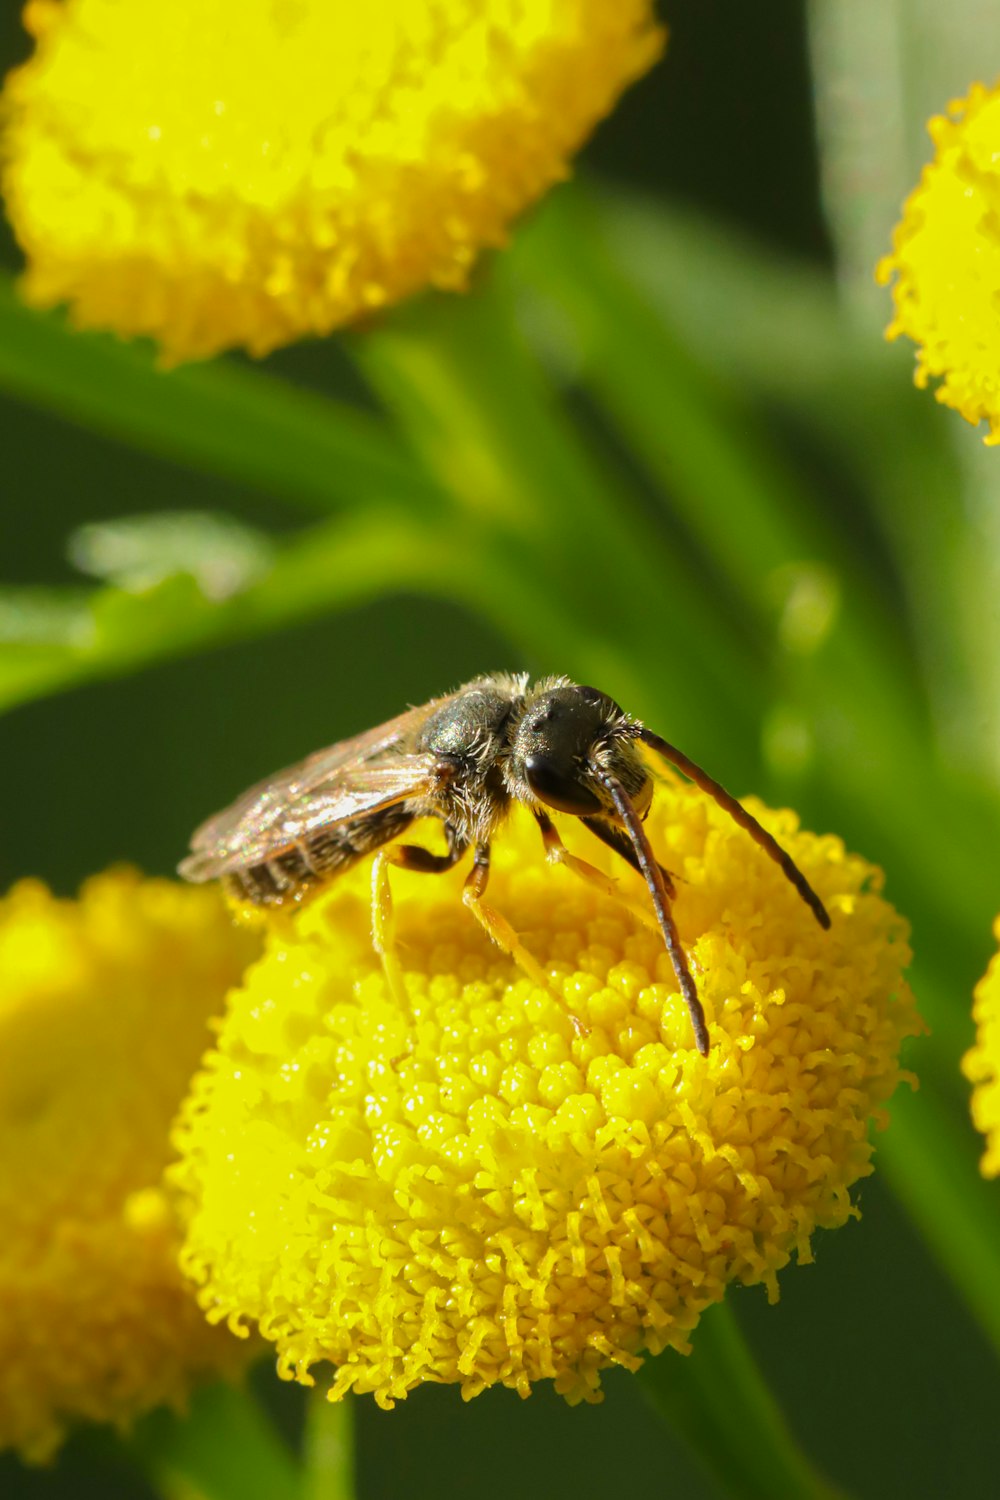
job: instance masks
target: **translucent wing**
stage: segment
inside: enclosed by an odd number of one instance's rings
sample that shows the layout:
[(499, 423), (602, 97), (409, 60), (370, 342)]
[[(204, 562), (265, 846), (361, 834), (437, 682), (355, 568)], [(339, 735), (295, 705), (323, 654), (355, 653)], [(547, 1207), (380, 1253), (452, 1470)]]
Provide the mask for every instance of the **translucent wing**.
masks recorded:
[(196, 830), (191, 842), (191, 854), (180, 864), (179, 873), (191, 881), (205, 881), (263, 861), (323, 828), (353, 820), (400, 801), (425, 796), (441, 782), (441, 763), (437, 756), (406, 752), (399, 749), (447, 698), (442, 698), (408, 711), (382, 725), (308, 756), (305, 760), (258, 783)]

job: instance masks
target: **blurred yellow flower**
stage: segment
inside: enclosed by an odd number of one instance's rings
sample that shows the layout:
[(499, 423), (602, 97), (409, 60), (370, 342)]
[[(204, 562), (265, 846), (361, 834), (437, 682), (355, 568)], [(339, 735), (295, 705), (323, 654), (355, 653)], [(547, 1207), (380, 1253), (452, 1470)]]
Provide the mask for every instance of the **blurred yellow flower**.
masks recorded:
[(568, 160), (627, 85), (655, 62), (665, 39), (649, 0), (391, 0), (357, 9), (339, 0), (176, 0), (164, 6), (137, 0), (31, 0), (24, 19), (38, 40), (34, 58), (7, 81), (4, 189), (13, 226), (29, 261), (24, 294), (37, 306), (70, 302), (77, 323), (156, 337), (169, 360), (202, 356), (239, 344), (258, 354), (306, 334), (320, 334), (428, 284), (460, 289), (480, 249), (502, 243), (512, 219), (568, 171)]
[[(993, 959), (974, 993), (973, 1016), (977, 1026), (977, 1041), (965, 1056), (962, 1064), (964, 1075), (973, 1083), (972, 1114), (974, 1123), (986, 1139), (986, 1148), (980, 1164), (984, 1177), (1000, 1176), (1000, 952)], [(996, 938), (1000, 942), (1000, 917), (993, 928)]]
[(965, 99), (951, 102), (946, 116), (933, 117), (928, 126), (936, 153), (905, 205), (903, 219), (895, 231), (892, 252), (878, 265), (878, 280), (892, 283), (896, 314), (886, 333), (891, 340), (904, 333), (918, 345), (915, 383), (924, 388), (931, 377), (941, 378), (934, 395), (974, 424), (985, 418), (989, 424), (988, 444), (1000, 443), (1000, 223), (996, 211), (1000, 185), (1000, 90), (974, 85)]
[[(661, 858), (682, 878), (674, 911), (710, 1022), (711, 1055), (700, 1057), (662, 940), (607, 896), (542, 861), (534, 822), (519, 811), (495, 849), (490, 895), (548, 971), (559, 994), (538, 987), (484, 936), (459, 903), (463, 871), (436, 877), (394, 871), (399, 934), (411, 1011), (395, 1004), (370, 945), (367, 866), (346, 873), (296, 915), (271, 927), (264, 957), (250, 970), (179, 1119), (175, 1179), (188, 1225), (182, 1260), (211, 1318), (252, 1319), (277, 1347), (281, 1373), (309, 1384), (317, 1361), (333, 1361), (332, 1396), (368, 1390), (386, 1407), (421, 1381), (458, 1382), (467, 1398), (498, 1382), (528, 1394), (531, 1382), (548, 1377), (570, 1401), (598, 1399), (601, 1368), (640, 1365), (643, 1350), (684, 1349), (702, 1310), (722, 1297), (729, 1282), (764, 1283), (772, 1297), (791, 1254), (808, 1261), (813, 1229), (843, 1224), (853, 1213), (849, 1187), (872, 1169), (868, 1123), (884, 1124), (884, 1106), (900, 1079), (899, 1044), (921, 1028), (902, 972), (909, 959), (906, 924), (881, 896), (881, 874), (834, 839), (800, 832), (793, 814), (752, 807), (790, 852), (832, 912), (832, 931), (824, 932), (774, 863), (698, 791), (662, 784), (647, 825)], [(641, 882), (569, 819), (565, 839), (643, 900)], [(590, 1029), (577, 1035), (570, 1012)]]
[(206, 1323), (177, 1270), (177, 1230), (159, 1182), (169, 1153), (169, 1124), (209, 1037), (208, 1023), (260, 942), (234, 927), (215, 891), (195, 890), (119, 870), (88, 880), (77, 901), (56, 900), (40, 882), (22, 881), (0, 903), (0, 1448), (14, 1447), (31, 1460), (47, 1459), (76, 1419), (123, 1423), (157, 1404), (180, 1402), (195, 1379), (234, 1369), (246, 1347)]

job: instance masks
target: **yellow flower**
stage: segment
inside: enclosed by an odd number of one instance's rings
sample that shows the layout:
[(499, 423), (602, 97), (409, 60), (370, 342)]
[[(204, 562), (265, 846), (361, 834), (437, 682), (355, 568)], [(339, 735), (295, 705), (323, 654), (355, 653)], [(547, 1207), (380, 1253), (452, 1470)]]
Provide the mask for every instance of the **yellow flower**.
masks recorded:
[(202, 356), (239, 344), (258, 354), (306, 334), (320, 334), (422, 287), (461, 288), (480, 249), (502, 244), (512, 219), (568, 172), (568, 160), (627, 85), (655, 62), (664, 43), (649, 0), (386, 0), (363, 6), (340, 0), (130, 0), (32, 0), (25, 19), (38, 41), (36, 53), (6, 84), (5, 190), (11, 220), (29, 261), (24, 294), (37, 306), (70, 302), (77, 323), (156, 337), (169, 360)]
[[(899, 1078), (899, 1043), (920, 1027), (902, 972), (909, 958), (906, 924), (882, 898), (880, 873), (833, 839), (799, 832), (793, 814), (752, 807), (790, 851), (833, 915), (825, 933), (771, 860), (698, 791), (661, 784), (647, 826), (662, 859), (682, 880), (674, 909), (710, 1023), (711, 1054), (700, 1057), (663, 942), (619, 904), (541, 859), (536, 827), (519, 812), (497, 846), (488, 898), (520, 931), (559, 993), (537, 987), (489, 942), (459, 903), (462, 870), (442, 877), (394, 872), (400, 942), (411, 1010), (396, 1005), (370, 946), (367, 867), (355, 868), (270, 932), (264, 958), (250, 970), (180, 1117), (176, 1177), (188, 1226), (182, 1260), (211, 1318), (252, 1319), (278, 1348), (280, 1372), (308, 1383), (315, 1362), (333, 1361), (332, 1397), (354, 1388), (389, 1406), (421, 1381), (459, 1382), (467, 1398), (499, 1381), (527, 1395), (531, 1382), (548, 1377), (570, 1401), (599, 1399), (599, 1370), (609, 1365), (639, 1366), (643, 1350), (684, 1349), (701, 1312), (733, 1282), (762, 1283), (777, 1296), (776, 1275), (793, 1254), (808, 1261), (812, 1230), (842, 1224), (854, 1213), (849, 1188), (870, 1170), (869, 1120), (879, 1124)], [(565, 839), (643, 900), (640, 881), (569, 819)]]
[(903, 219), (894, 233), (893, 250), (878, 266), (878, 279), (886, 284), (894, 275), (895, 316), (886, 333), (891, 340), (904, 333), (918, 345), (915, 381), (923, 388), (932, 376), (942, 381), (935, 391), (936, 399), (958, 410), (973, 425), (986, 418), (990, 429), (986, 443), (1000, 443), (1000, 251), (1000, 222), (995, 211), (1000, 190), (1000, 91), (976, 84), (964, 100), (951, 102), (947, 116), (934, 117), (928, 125), (936, 153), (905, 205)]
[[(1000, 952), (993, 959), (974, 993), (973, 1016), (977, 1026), (977, 1041), (964, 1057), (962, 1065), (964, 1074), (973, 1083), (972, 1114), (974, 1123), (986, 1139), (986, 1148), (980, 1164), (983, 1175), (990, 1178), (1000, 1175)], [(1000, 941), (1000, 917), (994, 928), (996, 938)]]
[(206, 1324), (177, 1269), (177, 1230), (159, 1182), (169, 1154), (169, 1124), (208, 1039), (208, 1022), (260, 942), (234, 927), (216, 893), (186, 888), (119, 870), (88, 880), (77, 901), (56, 900), (40, 882), (22, 881), (0, 903), (0, 1448), (13, 1446), (29, 1459), (45, 1460), (62, 1440), (68, 1423), (81, 1419), (121, 1423), (158, 1404), (179, 1402), (195, 1379), (233, 1369), (243, 1347)]

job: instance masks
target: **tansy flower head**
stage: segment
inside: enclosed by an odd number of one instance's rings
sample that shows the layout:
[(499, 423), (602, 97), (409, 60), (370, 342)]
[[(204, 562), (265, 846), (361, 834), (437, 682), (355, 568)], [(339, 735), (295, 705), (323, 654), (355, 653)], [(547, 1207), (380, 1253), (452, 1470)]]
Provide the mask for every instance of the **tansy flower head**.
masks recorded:
[[(977, 1041), (963, 1059), (963, 1071), (974, 1086), (972, 1100), (972, 1114), (975, 1125), (986, 1138), (986, 1149), (981, 1160), (981, 1171), (985, 1177), (1000, 1176), (1000, 952), (993, 959), (986, 973), (975, 989), (973, 1014), (977, 1027)], [(1000, 941), (1000, 917), (994, 928), (996, 938)]]
[(896, 314), (886, 333), (890, 339), (904, 333), (918, 345), (915, 381), (923, 388), (932, 376), (942, 381), (934, 393), (939, 401), (957, 409), (969, 422), (989, 421), (988, 444), (1000, 442), (1000, 219), (1000, 91), (976, 84), (964, 100), (951, 103), (948, 115), (932, 118), (928, 127), (936, 148), (933, 162), (924, 169), (920, 182), (906, 202), (903, 219), (894, 233), (893, 250), (880, 264), (877, 275), (883, 283), (892, 279)]
[[(496, 844), (489, 896), (551, 976), (551, 989), (539, 988), (487, 940), (459, 903), (462, 875), (393, 874), (409, 1009), (395, 1003), (370, 944), (367, 869), (358, 865), (270, 934), (264, 958), (250, 970), (180, 1117), (176, 1177), (189, 1227), (182, 1259), (211, 1318), (252, 1319), (277, 1347), (281, 1372), (309, 1383), (316, 1362), (333, 1362), (332, 1395), (369, 1390), (387, 1407), (421, 1381), (458, 1382), (468, 1397), (499, 1381), (524, 1393), (545, 1377), (572, 1401), (597, 1399), (602, 1367), (639, 1365), (643, 1350), (684, 1349), (701, 1312), (733, 1282), (762, 1283), (776, 1296), (776, 1275), (794, 1253), (807, 1260), (813, 1229), (842, 1224), (853, 1212), (849, 1187), (870, 1170), (869, 1119), (879, 1122), (899, 1078), (900, 1041), (920, 1028), (902, 972), (909, 958), (906, 925), (880, 895), (881, 874), (831, 838), (800, 833), (793, 815), (753, 806), (828, 904), (833, 928), (825, 933), (776, 865), (713, 803), (692, 789), (660, 785), (647, 824), (659, 856), (679, 877), (675, 914), (710, 1022), (711, 1053), (701, 1058), (664, 944), (622, 905), (539, 858), (537, 828), (520, 810)], [(613, 874), (624, 868), (568, 819), (566, 842)], [(622, 888), (645, 900), (640, 879), (625, 869)]]
[(169, 1124), (209, 1037), (207, 1023), (259, 945), (247, 932), (235, 929), (215, 891), (193, 890), (120, 870), (89, 880), (77, 901), (58, 901), (38, 882), (24, 881), (0, 903), (0, 1448), (14, 1446), (30, 1459), (46, 1459), (75, 1419), (122, 1423), (161, 1402), (178, 1403), (195, 1379), (234, 1368), (243, 1347), (206, 1324), (177, 1270), (177, 1232), (159, 1183), (169, 1152)]
[(360, 6), (337, 0), (181, 0), (157, 6), (139, 0), (32, 0), (25, 19), (37, 38), (36, 56), (7, 80), (4, 188), (11, 220), (29, 261), (24, 294), (37, 306), (69, 301), (78, 324), (154, 336), (174, 361), (241, 344), (258, 354), (305, 334), (320, 334), (428, 284), (459, 289), (480, 249), (502, 243), (512, 219), (567, 172), (569, 158), (627, 85), (654, 62), (664, 43), (649, 0), (391, 0)]

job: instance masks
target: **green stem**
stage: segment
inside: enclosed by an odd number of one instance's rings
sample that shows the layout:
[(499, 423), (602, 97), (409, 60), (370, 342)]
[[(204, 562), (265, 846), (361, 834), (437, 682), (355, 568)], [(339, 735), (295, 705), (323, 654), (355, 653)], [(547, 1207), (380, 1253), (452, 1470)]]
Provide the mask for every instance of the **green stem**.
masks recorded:
[(645, 1362), (637, 1377), (649, 1402), (687, 1443), (734, 1500), (835, 1500), (844, 1494), (816, 1470), (796, 1442), (728, 1306), (723, 1304), (706, 1311), (693, 1335), (691, 1356), (681, 1359), (671, 1350)]
[(293, 1456), (271, 1426), (269, 1418), (247, 1390), (216, 1384), (197, 1393), (188, 1412), (182, 1415), (160, 1409), (139, 1423), (127, 1443), (136, 1462), (164, 1500), (302, 1500), (302, 1489)]
[(324, 1391), (314, 1390), (310, 1393), (305, 1440), (303, 1500), (355, 1500), (355, 1483), (354, 1400), (349, 1396), (337, 1402), (331, 1402)]

